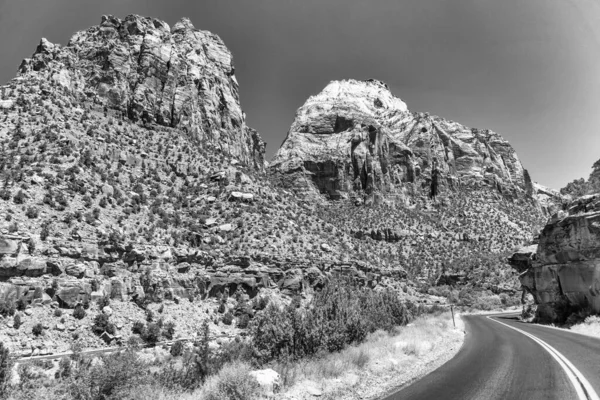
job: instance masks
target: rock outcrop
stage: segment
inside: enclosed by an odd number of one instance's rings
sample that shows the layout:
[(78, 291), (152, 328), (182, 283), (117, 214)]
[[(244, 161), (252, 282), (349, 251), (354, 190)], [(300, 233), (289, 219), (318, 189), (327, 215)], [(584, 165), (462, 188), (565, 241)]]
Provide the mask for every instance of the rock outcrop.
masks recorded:
[(509, 197), (515, 198), (533, 194), (532, 182), (509, 143), (499, 135), (489, 130), (470, 129), (460, 124), (427, 114), (408, 111), (406, 104), (392, 94), (385, 83), (374, 80), (361, 81), (345, 80), (332, 82), (318, 95), (310, 97), (298, 111), (286, 139), (270, 164), (271, 170), (278, 172), (296, 191), (308, 194), (322, 193), (329, 199), (351, 198), (373, 200), (379, 195), (405, 198), (416, 195), (435, 196), (441, 193), (466, 187), (490, 187)]
[[(195, 29), (189, 19), (184, 18), (171, 27), (159, 19), (129, 15), (123, 20), (110, 16), (104, 16), (100, 25), (75, 34), (64, 48), (42, 39), (33, 56), (23, 61), (19, 69), (19, 79), (37, 79), (58, 84), (73, 97), (101, 104), (109, 109), (118, 111), (133, 121), (152, 123), (179, 129), (199, 142), (204, 143), (257, 168), (264, 169), (264, 145), (257, 132), (246, 126), (245, 117), (240, 105), (238, 87), (231, 54), (219, 37), (212, 33)], [(4, 100), (4, 107), (10, 106), (9, 100)]]
[(552, 216), (540, 234), (539, 243), (519, 250), (509, 259), (510, 264), (521, 273), (520, 280), (524, 289), (533, 295), (535, 301), (538, 305), (538, 317), (543, 320), (563, 322), (565, 306), (569, 306), (575, 309), (590, 307), (594, 312), (600, 312), (600, 194), (584, 196), (573, 201), (567, 205), (565, 210), (561, 210)]

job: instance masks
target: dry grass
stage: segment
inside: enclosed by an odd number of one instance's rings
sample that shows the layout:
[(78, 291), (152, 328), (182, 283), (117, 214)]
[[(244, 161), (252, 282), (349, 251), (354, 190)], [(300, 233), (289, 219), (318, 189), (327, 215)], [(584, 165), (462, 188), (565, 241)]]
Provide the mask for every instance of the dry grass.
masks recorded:
[[(372, 378), (382, 378), (389, 383), (389, 378), (392, 374), (395, 382), (400, 382), (415, 379), (408, 374), (419, 369), (419, 365), (427, 363), (452, 346), (458, 348), (462, 342), (462, 322), (457, 317), (457, 330), (453, 329), (451, 316), (448, 312), (438, 315), (426, 316), (405, 327), (398, 328), (396, 332), (389, 333), (382, 331), (375, 332), (362, 344), (350, 347), (338, 353), (320, 355), (311, 359), (293, 363), (280, 363), (273, 368), (281, 374), (284, 393), (282, 398), (303, 398), (310, 388), (323, 392), (323, 396), (339, 399), (352, 398), (359, 392), (364, 396), (364, 386), (370, 386), (375, 382)], [(426, 373), (427, 367), (423, 365), (422, 370)], [(367, 387), (367, 391), (378, 389)]]
[(587, 317), (581, 324), (573, 325), (570, 329), (571, 331), (591, 336), (600, 337), (600, 316), (594, 315)]

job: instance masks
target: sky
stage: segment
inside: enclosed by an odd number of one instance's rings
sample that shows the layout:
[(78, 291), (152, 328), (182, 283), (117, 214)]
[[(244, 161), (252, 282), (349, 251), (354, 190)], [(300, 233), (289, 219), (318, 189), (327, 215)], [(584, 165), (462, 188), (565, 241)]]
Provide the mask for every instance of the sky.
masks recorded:
[(242, 105), (249, 125), (258, 130), (267, 144), (267, 155), (270, 160), (284, 139), (298, 109), (310, 95), (318, 94), (331, 80), (376, 78), (387, 83), (394, 94), (402, 99), (412, 111), (429, 112), (471, 127), (493, 129), (510, 142), (534, 181), (553, 188), (560, 188), (573, 179), (588, 177), (592, 165), (600, 156), (600, 5), (596, 0), (218, 0), (0, 0), (0, 85), (12, 79), (21, 60), (31, 55), (42, 36), (54, 43), (66, 44), (74, 32), (99, 24), (102, 15), (111, 14), (121, 18), (131, 13), (156, 17), (172, 25), (182, 17), (189, 17), (197, 29), (209, 30), (221, 37), (233, 54)]

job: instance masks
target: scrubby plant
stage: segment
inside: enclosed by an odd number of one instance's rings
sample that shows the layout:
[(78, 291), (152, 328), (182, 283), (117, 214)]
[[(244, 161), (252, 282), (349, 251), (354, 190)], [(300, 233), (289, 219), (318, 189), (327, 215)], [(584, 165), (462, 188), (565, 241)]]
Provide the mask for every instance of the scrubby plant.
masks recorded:
[(92, 331), (97, 335), (101, 335), (105, 331), (110, 334), (114, 334), (116, 330), (115, 326), (109, 320), (109, 316), (103, 313), (99, 313), (94, 319), (92, 327)]
[(75, 308), (73, 312), (73, 317), (80, 320), (86, 317), (86, 312), (81, 304), (78, 304)]
[(15, 329), (20, 329), (18, 328), (22, 325), (21, 316), (21, 315), (17, 313), (14, 317), (13, 320), (13, 325)]
[(43, 327), (41, 323), (36, 323), (32, 328), (32, 333), (36, 336), (37, 336), (41, 335), (43, 331)]
[(171, 345), (170, 354), (174, 357), (178, 357), (182, 355), (183, 353), (183, 342), (179, 341), (175, 341), (177, 342), (174, 342), (172, 346)]
[(160, 337), (161, 330), (159, 326), (155, 323), (148, 323), (144, 332), (142, 339), (151, 344), (153, 344), (159, 341)]
[(228, 312), (224, 314), (222, 318), (222, 322), (226, 325), (231, 325), (233, 321), (233, 315), (229, 312)]
[(317, 292), (306, 308), (297, 308), (293, 305), (282, 308), (272, 304), (254, 318), (250, 326), (253, 347), (256, 355), (264, 362), (277, 359), (285, 355), (298, 358), (314, 354), (322, 350), (329, 351), (338, 351), (349, 344), (362, 342), (368, 334), (378, 329), (391, 330), (396, 326), (407, 324), (413, 318), (407, 307), (399, 298), (398, 294), (390, 290), (378, 291), (360, 287), (346, 280), (336, 279)]
[(0, 313), (3, 317), (12, 316), (15, 314), (16, 308), (14, 303), (12, 299), (10, 298), (9, 298), (5, 300), (0, 300)]
[(9, 387), (12, 377), (12, 372), (14, 361), (10, 356), (9, 348), (2, 342), (0, 342), (0, 398), (6, 398), (8, 394)]
[(164, 325), (162, 334), (166, 339), (171, 340), (173, 339), (175, 332), (175, 323), (171, 321), (170, 321)]

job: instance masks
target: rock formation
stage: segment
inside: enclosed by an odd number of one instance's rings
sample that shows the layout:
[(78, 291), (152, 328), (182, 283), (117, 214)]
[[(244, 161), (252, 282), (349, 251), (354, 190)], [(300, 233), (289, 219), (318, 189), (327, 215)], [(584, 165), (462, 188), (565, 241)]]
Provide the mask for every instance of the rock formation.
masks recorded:
[[(131, 120), (157, 124), (179, 129), (197, 140), (258, 168), (264, 168), (264, 144), (256, 132), (246, 126), (244, 114), (240, 106), (238, 88), (231, 54), (218, 36), (209, 32), (195, 29), (190, 20), (184, 18), (172, 27), (157, 19), (130, 15), (123, 20), (110, 16), (104, 16), (100, 25), (75, 34), (66, 46), (55, 45), (43, 38), (31, 59), (25, 59), (20, 66), (18, 78), (58, 84), (72, 98), (95, 102), (125, 115)], [(10, 106), (10, 98), (3, 107)]]
[(332, 82), (318, 95), (310, 97), (298, 111), (286, 139), (270, 164), (270, 169), (283, 175), (295, 190), (309, 194), (322, 193), (329, 199), (352, 198), (369, 200), (381, 195), (389, 197), (427, 196), (434, 197), (441, 193), (468, 187), (489, 187), (511, 198), (521, 198), (533, 193), (532, 182), (509, 143), (499, 135), (489, 130), (470, 129), (460, 124), (427, 114), (408, 111), (406, 104), (392, 94), (385, 83), (374, 80), (361, 81), (345, 80)]
[(581, 197), (567, 204), (565, 210), (561, 210), (552, 216), (540, 234), (539, 243), (519, 250), (508, 259), (511, 265), (521, 273), (520, 278), (523, 289), (532, 294), (538, 306), (538, 317), (542, 320), (564, 322), (566, 306), (575, 309), (590, 307), (594, 312), (600, 312), (600, 194)]

